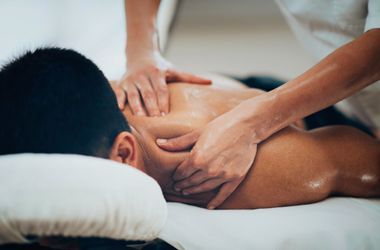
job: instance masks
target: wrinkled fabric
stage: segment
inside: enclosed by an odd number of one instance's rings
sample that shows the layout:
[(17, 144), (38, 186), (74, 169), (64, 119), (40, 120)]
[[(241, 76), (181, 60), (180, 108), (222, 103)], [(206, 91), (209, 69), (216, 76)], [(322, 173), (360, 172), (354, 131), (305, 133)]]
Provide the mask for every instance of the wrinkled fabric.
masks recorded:
[(301, 249), (329, 250), (344, 249), (380, 249), (380, 199), (331, 198), (314, 204), (265, 209), (241, 210), (209, 210), (178, 203), (168, 203), (168, 219), (165, 227), (159, 237), (179, 249), (193, 250), (234, 249), (244, 250), (257, 249), (272, 249), (281, 250), (290, 249), (294, 250)]

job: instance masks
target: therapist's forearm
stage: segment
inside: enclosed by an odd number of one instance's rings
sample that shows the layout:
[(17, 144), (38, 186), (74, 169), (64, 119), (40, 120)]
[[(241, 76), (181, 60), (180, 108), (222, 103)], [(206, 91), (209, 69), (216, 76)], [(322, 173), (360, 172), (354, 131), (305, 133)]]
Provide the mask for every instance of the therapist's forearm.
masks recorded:
[(127, 40), (126, 51), (127, 55), (131, 55), (136, 54), (142, 52), (152, 53), (159, 49), (156, 22), (156, 17), (160, 2), (159, 0), (125, 0), (125, 8), (127, 24)]
[(353, 94), (363, 88), (380, 79), (380, 29), (374, 29), (364, 34), (357, 39), (343, 46), (325, 58), (316, 65), (298, 77), (288, 82), (275, 90), (266, 93), (258, 97), (247, 100), (236, 108), (241, 110), (239, 119), (251, 125), (254, 132), (254, 140), (259, 142), (265, 139), (277, 131), (310, 114), (329, 106)]

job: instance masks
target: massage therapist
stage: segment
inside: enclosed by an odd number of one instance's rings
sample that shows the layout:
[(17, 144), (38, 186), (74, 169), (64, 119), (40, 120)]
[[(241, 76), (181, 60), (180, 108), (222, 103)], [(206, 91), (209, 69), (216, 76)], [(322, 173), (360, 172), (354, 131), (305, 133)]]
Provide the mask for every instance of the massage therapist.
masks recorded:
[[(245, 101), (230, 111), (212, 121), (203, 128), (177, 138), (158, 138), (157, 143), (161, 148), (171, 151), (183, 150), (193, 146), (189, 158), (178, 167), (173, 178), (177, 181), (174, 189), (182, 191), (184, 195), (208, 191), (220, 187), (218, 194), (210, 201), (208, 208), (212, 209), (218, 207), (240, 184), (254, 161), (258, 144), (279, 130), (306, 116), (343, 100), (337, 107), (346, 107), (343, 111), (367, 124), (375, 132), (379, 132), (380, 124), (380, 82), (374, 83), (380, 80), (380, 0), (277, 0), (279, 6), (299, 39), (320, 61), (307, 71), (278, 88), (254, 98)], [(163, 115), (169, 112), (169, 95), (167, 83), (175, 81), (182, 81), (201, 84), (209, 84), (210, 80), (177, 70), (160, 55), (156, 25), (156, 15), (159, 4), (159, 0), (126, 0), (127, 27), (128, 33), (126, 53), (129, 68), (119, 84), (125, 92), (119, 92), (118, 97), (121, 108), (127, 99), (134, 114), (154, 116)], [(146, 107), (146, 111), (143, 109), (140, 96)]]

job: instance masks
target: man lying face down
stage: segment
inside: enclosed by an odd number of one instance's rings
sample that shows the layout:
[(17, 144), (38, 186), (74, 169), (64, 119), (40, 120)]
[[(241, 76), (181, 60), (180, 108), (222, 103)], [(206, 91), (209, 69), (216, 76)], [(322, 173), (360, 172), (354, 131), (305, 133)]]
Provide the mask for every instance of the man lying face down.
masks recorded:
[[(72, 50), (48, 48), (29, 52), (3, 67), (0, 73), (0, 112), (1, 116), (0, 139), (0, 154), (10, 154), (27, 152), (40, 153), (56, 153), (79, 154), (111, 159), (137, 168), (156, 179), (160, 185), (167, 200), (176, 201), (202, 206), (206, 206), (209, 200), (215, 195), (216, 191), (186, 196), (173, 190), (172, 175), (177, 166), (187, 157), (189, 151), (177, 152), (162, 151), (155, 143), (156, 138), (169, 138), (185, 134), (206, 124), (246, 99), (263, 93), (255, 89), (247, 89), (238, 85), (232, 85), (233, 89), (218, 89), (211, 86), (200, 86), (181, 83), (170, 85), (171, 106), (169, 115), (161, 117), (152, 117), (132, 116), (128, 106), (123, 113), (119, 110), (115, 96), (107, 80), (99, 69), (89, 60)], [(280, 131), (259, 145), (255, 162), (245, 179), (235, 192), (222, 204), (219, 208), (255, 208), (302, 204), (319, 201), (331, 195), (362, 197), (373, 197), (380, 196), (380, 142), (353, 128), (340, 126), (328, 127), (307, 132), (291, 126)]]

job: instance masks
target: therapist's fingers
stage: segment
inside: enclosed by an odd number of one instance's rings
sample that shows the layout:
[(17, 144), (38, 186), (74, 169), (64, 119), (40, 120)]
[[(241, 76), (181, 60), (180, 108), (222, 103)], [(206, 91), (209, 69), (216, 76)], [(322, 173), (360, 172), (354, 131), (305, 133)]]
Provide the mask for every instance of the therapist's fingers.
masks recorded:
[(129, 84), (126, 86), (126, 90), (128, 101), (128, 103), (134, 115), (145, 116), (146, 116), (146, 113), (142, 106), (138, 89), (133, 84)]
[(180, 164), (175, 171), (172, 177), (174, 181), (179, 181), (183, 179), (185, 179), (189, 177), (199, 170), (199, 169), (192, 167), (191, 164), (192, 164), (190, 158), (188, 158)]
[(196, 172), (200, 170), (201, 170), (202, 166), (204, 165), (200, 163), (203, 162), (203, 157), (196, 153), (193, 149), (190, 153), (188, 158), (178, 166), (174, 172), (173, 176), (173, 180), (177, 182), (185, 179), (188, 178)]
[(141, 94), (142, 99), (144, 103), (144, 105), (150, 117), (151, 116), (158, 116), (161, 114), (160, 113), (157, 102), (157, 98), (155, 93), (148, 78), (144, 77), (140, 77), (135, 84), (139, 90)]
[[(201, 184), (207, 180), (212, 178), (217, 177), (216, 174), (210, 173), (209, 172), (207, 176), (204, 171), (201, 171), (199, 170), (197, 171), (189, 177), (185, 179), (179, 181), (174, 184), (175, 190), (177, 191), (185, 189), (193, 186), (197, 186)], [(203, 191), (202, 189), (201, 192)]]
[(180, 71), (173, 69), (171, 69), (167, 71), (166, 76), (166, 80), (169, 82), (184, 82), (198, 84), (203, 84), (207, 85), (212, 83), (213, 82), (209, 79), (199, 76), (193, 74)]
[(125, 108), (126, 98), (127, 100), (126, 94), (123, 88), (122, 88), (118, 85), (115, 83), (111, 82), (110, 85), (115, 94), (119, 108), (119, 109), (123, 110)]
[(177, 137), (169, 139), (166, 139), (160, 138), (156, 140), (157, 145), (161, 148), (168, 151), (181, 151), (189, 149), (195, 144), (198, 139), (200, 135), (201, 130), (196, 130), (194, 131), (189, 133), (182, 136)]
[(215, 179), (210, 179), (204, 182), (199, 185), (183, 189), (182, 192), (182, 194), (187, 195), (195, 194), (199, 193), (206, 192), (213, 190), (218, 187), (226, 181), (221, 178), (213, 178)]
[(240, 184), (242, 182), (243, 178), (242, 178), (235, 181), (230, 182), (226, 182), (226, 183), (222, 185), (217, 195), (208, 203), (207, 208), (210, 209), (214, 209), (221, 205), (236, 189)]
[(161, 114), (168, 114), (169, 112), (169, 92), (168, 87), (165, 80), (165, 74), (162, 72), (158, 72), (158, 71), (150, 77), (150, 79), (152, 83), (152, 85), (157, 97), (157, 101), (159, 109)]

